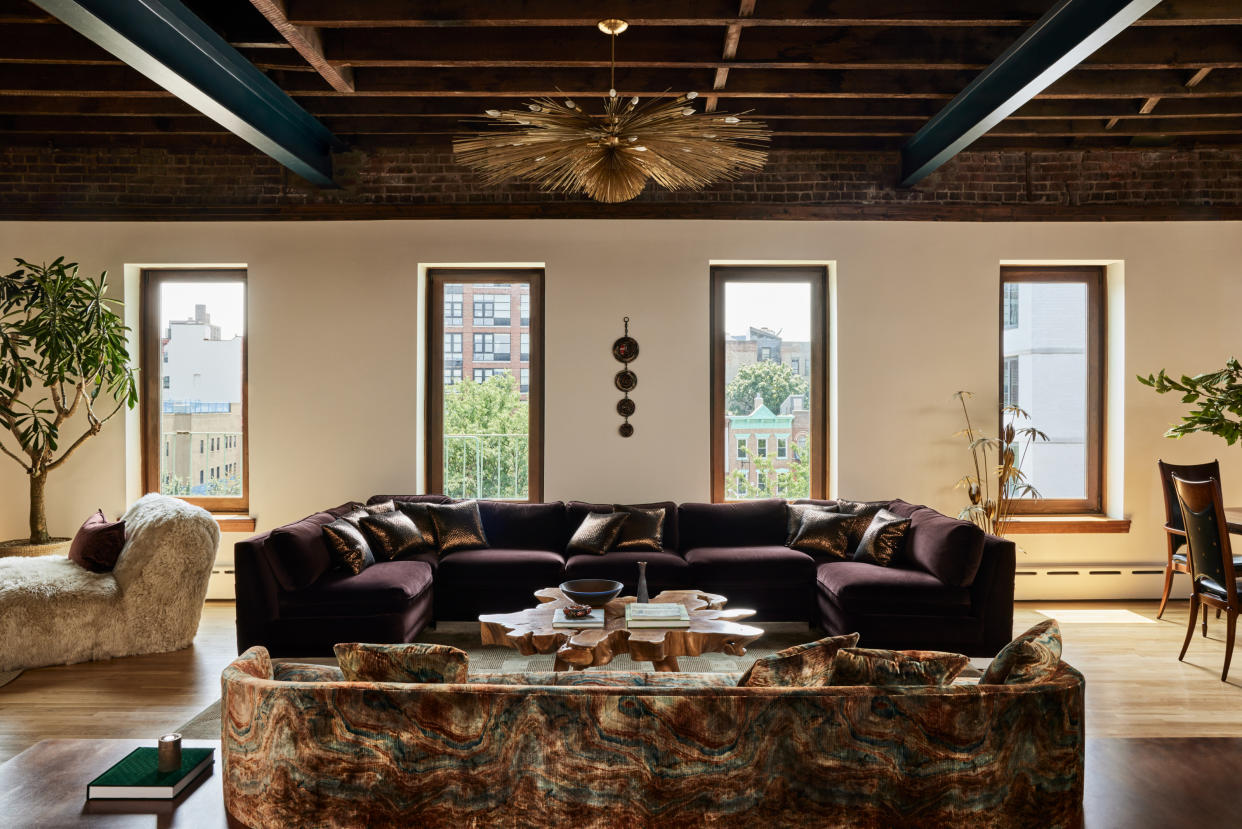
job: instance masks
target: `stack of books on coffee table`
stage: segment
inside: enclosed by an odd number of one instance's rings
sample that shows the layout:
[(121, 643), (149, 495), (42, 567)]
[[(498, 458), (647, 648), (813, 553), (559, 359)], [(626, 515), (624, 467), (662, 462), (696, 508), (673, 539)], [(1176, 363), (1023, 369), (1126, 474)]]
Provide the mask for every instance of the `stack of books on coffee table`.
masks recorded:
[(626, 623), (628, 628), (688, 628), (690, 624), (687, 608), (681, 603), (630, 603), (625, 606)]

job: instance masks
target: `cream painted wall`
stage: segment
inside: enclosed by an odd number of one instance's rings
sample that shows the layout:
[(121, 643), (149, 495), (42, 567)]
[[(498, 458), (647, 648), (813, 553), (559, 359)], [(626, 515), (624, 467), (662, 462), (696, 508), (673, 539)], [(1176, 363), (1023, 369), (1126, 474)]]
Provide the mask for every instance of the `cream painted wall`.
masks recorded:
[[(980, 414), (996, 403), (998, 264), (1014, 260), (1108, 262), (1124, 274), (1124, 375), (1117, 377), (1109, 400), (1123, 400), (1124, 445), (1112, 445), (1109, 512), (1133, 517), (1129, 535), (1022, 536), (1020, 566), (1160, 563), (1163, 559), (1162, 510), (1155, 470), (1157, 456), (1181, 462), (1221, 457), (1227, 500), (1242, 504), (1242, 450), (1203, 435), (1173, 443), (1160, 436), (1181, 410), (1178, 400), (1158, 396), (1133, 381), (1136, 372), (1208, 370), (1240, 350), (1237, 335), (1242, 303), (1242, 226), (1238, 223), (1005, 223), (593, 221), (158, 223), (0, 223), (0, 246), (8, 256), (47, 260), (66, 252), (92, 271), (108, 269), (119, 292), (125, 264), (241, 262), (249, 267), (252, 510), (262, 531), (350, 498), (416, 489), (415, 458), (421, 435), (414, 377), (420, 354), (419, 263), (546, 262), (546, 498), (617, 501), (708, 498), (708, 261), (822, 261), (835, 263), (837, 419), (834, 470), (840, 495), (864, 499), (898, 496), (955, 514), (962, 498), (951, 486), (967, 466), (952, 391), (974, 389)], [(48, 484), (52, 531), (69, 534), (95, 508), (118, 514), (126, 503), (127, 430), (117, 425), (92, 442)], [(634, 438), (618, 437), (610, 349), (625, 314), (641, 347)], [(26, 499), (23, 476), (14, 464), (0, 466), (0, 537), (23, 535)], [(230, 560), (232, 538), (226, 538), (220, 560)]]

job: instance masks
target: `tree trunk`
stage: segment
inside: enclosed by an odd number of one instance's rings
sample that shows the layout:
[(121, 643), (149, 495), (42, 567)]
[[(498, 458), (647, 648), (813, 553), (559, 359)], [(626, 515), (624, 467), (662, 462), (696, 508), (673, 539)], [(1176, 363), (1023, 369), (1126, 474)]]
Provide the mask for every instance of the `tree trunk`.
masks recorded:
[(31, 544), (47, 543), (50, 537), (48, 533), (45, 510), (45, 493), (46, 471), (36, 474), (30, 474), (30, 510), (29, 514), (30, 536), (29, 540)]

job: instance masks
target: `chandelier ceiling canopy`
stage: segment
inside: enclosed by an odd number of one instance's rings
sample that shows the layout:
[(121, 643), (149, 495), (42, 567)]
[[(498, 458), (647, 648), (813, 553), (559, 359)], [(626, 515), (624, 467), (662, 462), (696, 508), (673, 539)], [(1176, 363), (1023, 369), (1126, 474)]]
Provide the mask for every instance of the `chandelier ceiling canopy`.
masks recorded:
[(762, 123), (725, 113), (696, 111), (693, 103), (699, 96), (694, 92), (648, 99), (618, 97), (615, 80), (615, 37), (629, 28), (625, 20), (601, 20), (597, 26), (612, 39), (611, 87), (600, 115), (588, 113), (570, 99), (536, 98), (522, 110), (487, 110), (485, 115), (492, 128), (453, 141), (456, 160), (482, 173), (487, 183), (494, 184), (513, 177), (536, 181), (543, 190), (585, 194), (592, 200), (618, 203), (635, 198), (651, 180), (668, 190), (698, 189), (763, 168), (770, 133)]

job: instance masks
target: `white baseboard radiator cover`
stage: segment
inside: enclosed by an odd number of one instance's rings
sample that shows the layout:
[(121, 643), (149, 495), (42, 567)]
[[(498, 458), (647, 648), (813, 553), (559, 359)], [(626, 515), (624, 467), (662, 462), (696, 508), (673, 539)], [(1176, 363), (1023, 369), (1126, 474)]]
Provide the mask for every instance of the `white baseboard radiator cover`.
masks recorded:
[(212, 570), (208, 585), (206, 600), (226, 600), (231, 601), (235, 600), (235, 568), (231, 565), (216, 565)]
[[(1019, 562), (1015, 577), (1015, 600), (1159, 600), (1163, 588), (1164, 576), (1164, 565), (1141, 564), (1102, 564), (1026, 567)], [(1170, 598), (1185, 599), (1189, 594), (1189, 577), (1176, 573)]]

